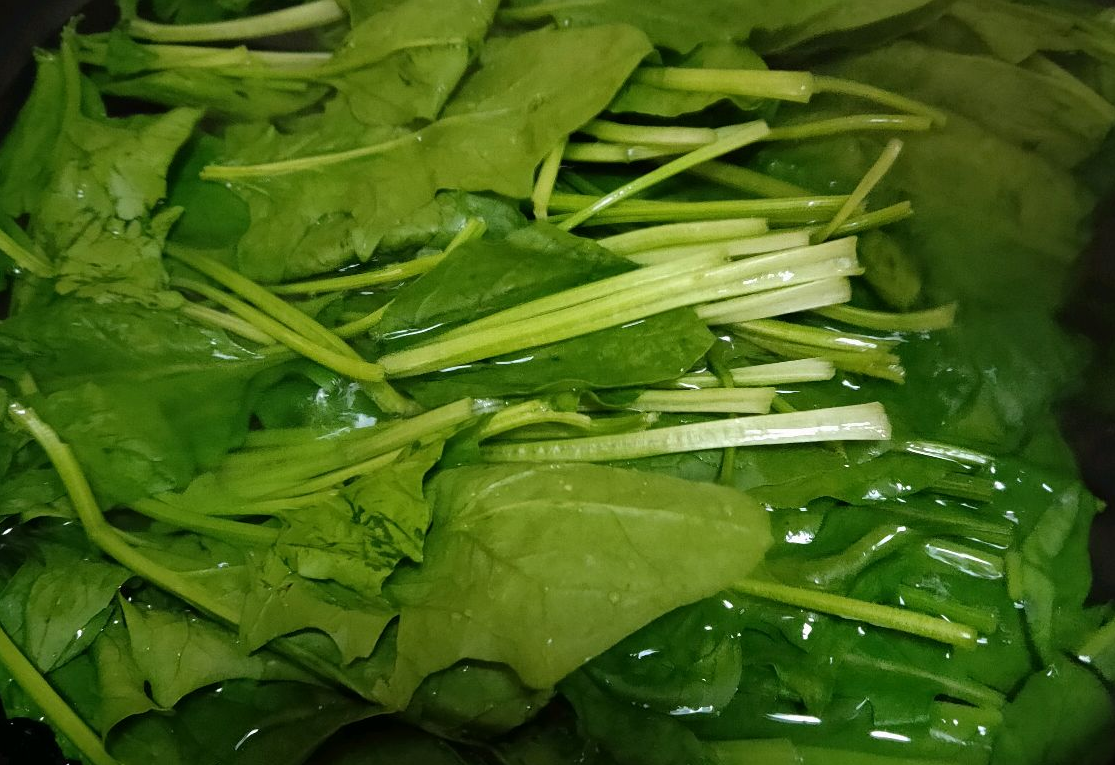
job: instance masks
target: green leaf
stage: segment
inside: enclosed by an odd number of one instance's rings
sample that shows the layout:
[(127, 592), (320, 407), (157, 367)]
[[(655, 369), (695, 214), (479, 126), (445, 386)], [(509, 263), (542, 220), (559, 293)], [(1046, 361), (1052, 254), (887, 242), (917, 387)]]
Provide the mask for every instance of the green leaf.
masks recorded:
[(218, 687), (193, 694), (178, 704), (172, 714), (152, 713), (129, 721), (119, 727), (110, 745), (110, 752), (126, 765), (158, 762), (162, 765), (194, 765), (200, 762), (218, 762), (222, 765), (300, 765), (326, 740), (342, 727), (375, 714), (375, 708), (333, 690), (299, 683), (231, 681)]
[(91, 649), (97, 671), (99, 706), (93, 723), (106, 737), (121, 721), (156, 709), (156, 705), (145, 690), (145, 679), (134, 658), (130, 638), (121, 616), (117, 613), (101, 633)]
[[(529, 687), (548, 688), (588, 659), (661, 614), (712, 593), (747, 574), (769, 542), (763, 512), (745, 496), (733, 490), (594, 466), (559, 466), (536, 468), (504, 465), (450, 470), (439, 475), (430, 486), (434, 517), (423, 566), (398, 572), (388, 593), (402, 604), (396, 673), (390, 684), (393, 696), (408, 698), (422, 678), (466, 658), (508, 664)], [(444, 640), (428, 641), (430, 634), (444, 635)]]
[(528, 198), (532, 190), (534, 170), (559, 141), (605, 109), (639, 62), (651, 51), (645, 36), (630, 26), (617, 25), (575, 30), (539, 30), (494, 43), (485, 48), (480, 69), (465, 80), (444, 109), (443, 119), (423, 131), (428, 164), (439, 187), (477, 191), (488, 190), (518, 198)]
[(244, 601), (240, 626), (240, 639), (247, 650), (255, 650), (276, 638), (307, 630), (317, 630), (329, 636), (339, 653), (339, 660), (344, 666), (371, 655), (388, 623), (396, 617), (397, 611), (385, 601), (355, 594), (342, 588), (319, 582), (311, 582), (295, 574), (274, 554), (266, 554), (259, 560), (254, 560), (250, 573), (250, 587)]
[(1087, 671), (1061, 659), (1044, 671), (1032, 676), (1006, 710), (1003, 729), (997, 740), (992, 765), (1097, 765), (1108, 762), (1114, 750), (1111, 732), (1115, 727), (1115, 709), (1108, 693), (1101, 683)]
[(441, 456), (439, 447), (427, 448), (358, 479), (318, 505), (283, 512), (281, 516), (287, 527), (279, 534), (275, 550), (291, 569), (308, 580), (329, 580), (368, 596), (378, 595), (384, 581), (404, 558), (419, 562), (423, 559), (423, 541), (430, 522), (430, 511), (422, 492), (424, 477)]
[(28, 558), (0, 592), (0, 614), (5, 630), (20, 646), (31, 661), (44, 673), (56, 669), (87, 649), (109, 621), (112, 602), (119, 588), (131, 575), (126, 569), (99, 559), (87, 550), (45, 541), (38, 545), (34, 554)]
[(578, 715), (579, 726), (586, 737), (599, 742), (621, 765), (673, 765), (677, 763), (703, 765), (709, 762), (697, 737), (675, 718), (651, 713), (640, 706), (612, 699), (584, 672), (575, 672), (561, 683), (561, 692), (572, 704)]
[(237, 644), (236, 635), (213, 622), (190, 613), (165, 611), (123, 601), (122, 605), (135, 662), (149, 686), (152, 699), (161, 707), (173, 707), (185, 696), (203, 687), (231, 679), (280, 680), (315, 683), (314, 677), (268, 651), (249, 654)]
[(57, 291), (105, 301), (124, 300), (168, 306), (181, 303), (181, 296), (167, 291), (167, 277), (161, 258), (165, 238), (178, 213), (172, 209), (156, 213), (156, 206), (166, 197), (166, 176), (172, 159), (191, 133), (201, 113), (183, 109), (153, 117), (141, 116), (112, 120), (96, 120), (79, 116), (66, 124), (52, 160), (52, 173), (31, 219), (30, 232), (58, 266)]
[(65, 106), (65, 89), (62, 62), (57, 54), (40, 51), (35, 53), (36, 73), (32, 90), (0, 147), (0, 210), (9, 217), (16, 218), (38, 208), (40, 198), (49, 181), (56, 149), (62, 129)]
[(1099, 107), (1079, 91), (1054, 76), (983, 56), (967, 55), (940, 50), (909, 41), (902, 41), (879, 49), (843, 59), (832, 69), (843, 77), (901, 91), (905, 95), (960, 114), (1015, 145), (1033, 151), (1061, 167), (1071, 168), (1096, 153), (1115, 122), (1115, 110), (1105, 103)]
[(416, 120), (434, 121), (466, 70), (493, 19), (498, 3), (491, 0), (476, 2), (468, 0), (406, 0), (386, 7), (359, 21), (348, 35), (327, 67), (344, 71), (342, 75), (331, 78), (331, 82), (344, 97), (358, 120), (370, 125), (407, 125)]
[(551, 689), (534, 690), (525, 687), (512, 671), (497, 665), (462, 663), (427, 677), (416, 691), (402, 717), (445, 738), (456, 739), (470, 739), (487, 738), (511, 731), (535, 717), (554, 695)]

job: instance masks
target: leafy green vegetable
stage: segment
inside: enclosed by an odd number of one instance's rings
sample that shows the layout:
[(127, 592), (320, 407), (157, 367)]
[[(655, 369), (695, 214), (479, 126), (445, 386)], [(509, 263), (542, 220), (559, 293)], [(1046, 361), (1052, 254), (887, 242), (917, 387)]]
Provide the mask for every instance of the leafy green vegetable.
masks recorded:
[[(531, 687), (548, 688), (592, 656), (656, 616), (676, 606), (710, 594), (748, 573), (766, 546), (765, 520), (760, 509), (734, 490), (589, 466), (543, 467), (494, 466), (458, 469), (442, 473), (430, 487), (435, 519), (427, 544), (427, 561), (421, 568), (400, 572), (392, 584), (391, 595), (402, 603), (394, 694), (409, 697), (418, 679), (464, 658), (506, 663)], [(424, 636), (434, 633), (445, 634), (446, 640), (431, 644)], [(544, 522), (548, 532), (543, 538), (533, 532)], [(480, 578), (462, 571), (488, 572)]]
[(67, 757), (93, 765), (371, 763), (911, 765), (1100, 762), (1115, 722), (1100, 679), (1112, 679), (1112, 606), (1089, 604), (1088, 532), (1102, 504), (1083, 487), (1051, 412), (1080, 382), (1087, 349), (1054, 321), (1110, 169), (1115, 121), (1115, 34), (1091, 3), (947, 0), (803, 1), (548, 0), (126, 1), (111, 33), (63, 32), (59, 51), (37, 53), (37, 82), (0, 149), (0, 246), (8, 291), (0, 338), (0, 695), (7, 713), (47, 719)]

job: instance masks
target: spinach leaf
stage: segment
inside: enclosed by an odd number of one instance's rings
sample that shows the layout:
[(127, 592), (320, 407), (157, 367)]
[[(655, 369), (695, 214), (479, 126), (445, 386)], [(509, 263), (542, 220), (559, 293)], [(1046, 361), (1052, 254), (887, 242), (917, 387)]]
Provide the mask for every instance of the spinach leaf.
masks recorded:
[(65, 90), (63, 66), (59, 54), (39, 50), (35, 55), (36, 73), (32, 90), (0, 147), (0, 211), (14, 219), (38, 208), (41, 195), (48, 184), (54, 163), (54, 153), (62, 131), (65, 106)]
[(536, 716), (551, 698), (552, 692), (545, 689), (540, 691), (525, 687), (514, 673), (502, 666), (465, 662), (427, 677), (416, 691), (402, 717), (446, 738), (455, 739), (473, 739), (486, 738), (513, 730)]
[[(389, 595), (401, 604), (396, 672), (390, 683), (391, 695), (408, 699), (422, 678), (466, 658), (508, 664), (530, 688), (547, 688), (594, 655), (660, 614), (709, 594), (747, 574), (769, 543), (765, 517), (757, 505), (735, 490), (593, 466), (525, 468), (513, 465), (453, 469), (440, 474), (430, 485), (434, 516), (423, 566), (400, 570), (390, 584)], [(431, 643), (427, 635), (443, 634), (446, 639)], [(536, 534), (541, 522), (548, 532)]]
[(406, 125), (418, 120), (431, 121), (435, 119), (466, 70), (492, 22), (498, 3), (491, 0), (472, 2), (468, 0), (407, 0), (380, 9), (358, 22), (336, 52), (327, 69), (342, 70), (344, 74), (331, 78), (331, 82), (344, 97), (357, 120), (372, 125)]
[(218, 687), (197, 692), (178, 704), (171, 715), (152, 713), (130, 720), (119, 726), (110, 743), (110, 753), (127, 765), (156, 762), (172, 765), (192, 765), (199, 762), (218, 762), (224, 765), (300, 765), (326, 740), (345, 725), (364, 719), (375, 713), (374, 708), (330, 689), (298, 683), (278, 682), (230, 681)]
[(997, 741), (992, 761), (993, 765), (1097, 765), (1108, 761), (1113, 751), (1110, 729), (1115, 723), (1115, 709), (1108, 693), (1099, 681), (1087, 671), (1060, 658), (1045, 671), (1033, 675), (1005, 711), (1003, 729)]
[(577, 713), (580, 727), (587, 738), (600, 742), (605, 750), (621, 765), (672, 765), (676, 763), (703, 765), (710, 762), (696, 736), (674, 717), (654, 714), (637, 704), (618, 702), (611, 698), (583, 670), (572, 674), (561, 683), (561, 692), (572, 704)]
[(560, 26), (576, 26), (622, 22), (632, 24), (643, 30), (656, 45), (687, 53), (702, 43), (746, 40), (753, 35), (760, 52), (784, 51), (796, 47), (821, 48), (840, 47), (853, 41), (877, 39), (881, 33), (900, 34), (938, 16), (944, 4), (930, 0), (881, 0), (853, 2), (819, 0), (785, 3), (774, 0), (701, 0), (695, 3), (675, 0), (606, 0), (599, 2), (557, 4), (541, 4), (539, 9), (532, 8), (535, 0), (517, 0), (510, 5), (516, 12), (506, 14), (512, 19), (532, 19), (549, 16)]
[(307, 579), (332, 581), (368, 596), (378, 595), (385, 580), (403, 558), (418, 562), (423, 559), (423, 541), (430, 522), (430, 511), (422, 492), (424, 477), (440, 457), (440, 447), (426, 449), (345, 485), (337, 494), (318, 505), (283, 512), (281, 517), (286, 526), (278, 535), (275, 551), (292, 570)]
[(1060, 167), (1071, 168), (1096, 153), (1115, 122), (1115, 110), (1106, 103), (1097, 107), (1095, 96), (1086, 99), (1079, 89), (1053, 76), (986, 57), (947, 52), (906, 40), (882, 48), (843, 59), (834, 69), (842, 77), (871, 82), (885, 88), (897, 88), (907, 95), (961, 114), (1016, 146), (1034, 151)]
[(40, 404), (49, 421), (72, 442), (101, 496), (109, 505), (184, 486), (197, 470), (213, 466), (247, 432), (252, 384), (267, 365), (254, 363), (252, 354), (231, 342), (222, 332), (200, 327), (172, 312), (122, 304), (97, 305), (70, 297), (22, 312), (0, 324), (0, 359), (29, 371), (45, 395)]
[(314, 683), (314, 677), (268, 651), (248, 655), (237, 643), (235, 634), (208, 619), (186, 612), (174, 612), (126, 602), (122, 604), (135, 663), (150, 688), (151, 697), (161, 707), (170, 708), (191, 692), (216, 683), (232, 679), (281, 680)]
[(316, 630), (328, 636), (335, 645), (341, 664), (346, 665), (371, 655), (387, 626), (398, 613), (386, 600), (359, 595), (330, 583), (310, 581), (294, 573), (274, 554), (253, 556), (249, 574), (249, 588), (243, 602), (240, 626), (240, 640), (248, 650), (255, 650), (279, 637), (308, 630)]
[(0, 615), (4, 628), (42, 672), (52, 671), (86, 650), (109, 620), (112, 602), (118, 589), (131, 575), (125, 568), (101, 560), (87, 550), (51, 542), (42, 542), (0, 591)]

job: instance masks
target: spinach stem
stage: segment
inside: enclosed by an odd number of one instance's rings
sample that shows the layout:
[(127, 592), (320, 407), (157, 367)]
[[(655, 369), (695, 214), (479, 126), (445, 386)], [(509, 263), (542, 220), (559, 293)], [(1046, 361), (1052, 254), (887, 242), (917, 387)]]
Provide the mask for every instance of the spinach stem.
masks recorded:
[(814, 85), (816, 92), (855, 97), (867, 100), (908, 113), (925, 117), (931, 120), (934, 125), (941, 127), (947, 123), (948, 117), (944, 111), (896, 93), (863, 83), (817, 74), (814, 78)]
[(12, 640), (5, 630), (0, 625), (0, 663), (28, 697), (41, 710), (55, 728), (73, 744), (92, 765), (121, 765), (118, 761), (107, 752), (101, 739), (77, 714), (73, 709), (50, 684)]
[[(644, 283), (616, 291), (614, 284), (628, 274), (579, 287), (503, 311), (465, 325), (420, 346), (385, 355), (377, 363), (392, 377), (411, 376), (575, 337), (669, 311), (722, 298), (730, 298), (840, 274), (855, 264), (854, 256), (829, 256), (829, 250), (804, 249), (760, 256), (733, 263), (677, 269), (672, 278), (644, 279)], [(849, 240), (838, 240), (831, 244), (844, 247)], [(630, 277), (639, 278), (645, 271), (630, 272)]]
[[(715, 160), (711, 160), (686, 170), (687, 173), (754, 196), (766, 198), (797, 197), (806, 197), (811, 194), (808, 190), (791, 183), (775, 178), (745, 167)], [(783, 128), (773, 128), (772, 134), (776, 131)], [(772, 140), (768, 134), (767, 141)]]
[[(597, 213), (585, 223), (589, 225), (608, 225), (621, 223), (680, 222), (755, 217), (790, 224), (810, 224), (829, 219), (847, 200), (848, 196), (813, 196), (770, 199), (755, 199), (685, 202), (635, 199), (622, 201), (611, 208)], [(573, 212), (597, 201), (593, 196), (561, 193), (555, 193), (551, 200), (550, 211)], [(558, 220), (557, 216), (551, 216), (551, 220)]]
[(592, 423), (592, 418), (584, 414), (558, 410), (548, 403), (540, 400), (532, 400), (507, 407), (493, 414), (480, 430), (479, 439), (484, 440), (524, 427), (543, 423), (563, 425), (580, 429), (588, 429)]
[(867, 172), (843, 206), (826, 226), (815, 237), (817, 241), (823, 242), (830, 238), (851, 215), (858, 210), (867, 197), (882, 180), (894, 165), (903, 148), (903, 142), (897, 139), (891, 139), (878, 159)]
[(848, 306), (833, 306), (814, 310), (820, 316), (846, 324), (870, 330), (889, 332), (929, 332), (943, 330), (953, 326), (958, 306), (955, 302), (927, 310), (904, 313), (883, 312)]
[(890, 426), (882, 405), (868, 404), (790, 413), (750, 416), (653, 429), (639, 433), (610, 435), (487, 446), (481, 449), (484, 459), (491, 462), (607, 462), (695, 451), (760, 445), (853, 440), (887, 440), (890, 436)]
[(351, 349), (333, 333), (297, 308), (275, 296), (272, 292), (202, 252), (179, 246), (166, 248), (168, 255), (223, 286), (250, 303), (273, 319), (285, 325), (291, 330), (316, 343), (335, 352), (344, 354), (351, 353)]
[[(697, 310), (697, 316), (711, 325), (718, 325), (765, 319), (774, 316), (805, 311), (848, 301), (852, 296), (851, 283), (845, 276), (816, 280), (779, 289), (700, 306)], [(849, 276), (863, 272), (857, 265), (846, 269)]]
[(562, 157), (563, 161), (604, 164), (626, 164), (682, 154), (690, 148), (686, 145), (678, 146), (648, 146), (612, 143), (598, 142), (594, 143), (567, 143)]
[(275, 162), (250, 165), (209, 165), (202, 169), (199, 177), (204, 180), (228, 181), (275, 176), (322, 168), (388, 152), (406, 145), (417, 143), (419, 137), (417, 133), (407, 133), (396, 138), (378, 143), (349, 150), (276, 161)]
[(814, 327), (773, 320), (764, 320), (742, 323), (737, 328), (748, 334), (788, 341), (821, 349), (868, 354), (873, 353), (887, 352), (897, 347), (898, 341), (816, 327)]
[(701, 92), (806, 103), (811, 99), (815, 91), (815, 77), (807, 72), (753, 69), (723, 69), (660, 67), (644, 67), (637, 70), (631, 79), (635, 82), (659, 88), (692, 92)]
[(159, 500), (147, 498), (134, 501), (130, 505), (131, 509), (148, 518), (182, 529), (191, 531), (201, 535), (235, 543), (264, 546), (273, 544), (278, 539), (278, 530), (260, 525), (227, 520), (189, 511), (177, 506), (173, 506)]
[(569, 138), (563, 138), (546, 157), (541, 166), (531, 196), (535, 220), (546, 220), (549, 213), (549, 202), (554, 190), (567, 144)]
[(988, 686), (968, 680), (952, 678), (925, 670), (915, 665), (898, 663), (850, 652), (843, 658), (846, 665), (876, 672), (904, 676), (912, 679), (926, 681), (936, 684), (944, 695), (984, 708), (999, 709), (1005, 705), (1006, 697), (1001, 693)]
[(559, 227), (567, 231), (574, 229), (598, 213), (633, 195), (641, 192), (696, 165), (739, 149), (760, 140), (771, 131), (763, 120), (724, 129), (716, 142), (699, 148), (659, 167), (644, 175), (631, 181), (601, 197), (562, 222)]
[(931, 615), (938, 615), (951, 621), (958, 621), (971, 625), (983, 634), (990, 634), (996, 631), (999, 625), (999, 615), (992, 610), (986, 610), (965, 605), (952, 598), (939, 597), (925, 590), (907, 585), (900, 585), (895, 592), (900, 606), (913, 609)]
[(249, 322), (235, 315), (194, 303), (187, 303), (179, 308), (183, 314), (199, 323), (229, 331), (246, 339), (265, 346), (276, 344), (275, 339)]
[(912, 635), (959, 647), (974, 648), (978, 633), (970, 626), (892, 607), (854, 599), (826, 592), (792, 587), (768, 581), (746, 580), (735, 584), (732, 589), (746, 595), (834, 616)]
[(765, 140), (770, 142), (803, 140), (857, 132), (924, 132), (933, 128), (930, 118), (910, 115), (861, 114), (812, 121), (775, 127)]
[(720, 137), (718, 130), (713, 128), (670, 126), (665, 127), (630, 125), (595, 118), (577, 131), (591, 136), (601, 141), (642, 146), (697, 147), (713, 143)]
[(307, 3), (253, 16), (216, 22), (193, 24), (162, 24), (138, 18), (127, 19), (127, 30), (134, 38), (161, 42), (215, 42), (262, 38), (325, 26), (346, 19), (346, 14), (340, 5), (333, 0), (312, 0)]
[(192, 280), (177, 278), (171, 281), (174, 286), (194, 292), (226, 308), (247, 321), (291, 350), (338, 373), (356, 380), (379, 382), (386, 378), (380, 366), (319, 345), (255, 308), (209, 285)]
[(691, 413), (756, 414), (764, 414), (768, 412), (776, 392), (773, 388), (759, 387), (735, 388), (714, 388), (692, 390), (650, 390), (640, 393), (629, 408), (641, 411)]
[(85, 476), (70, 447), (61, 441), (56, 432), (32, 410), (17, 402), (12, 402), (8, 408), (9, 415), (37, 441), (58, 473), (76, 514), (92, 544), (126, 568), (160, 588), (173, 593), (191, 605), (227, 623), (237, 624), (238, 614), (219, 600), (210, 597), (209, 593), (186, 575), (169, 569), (156, 563), (131, 547), (116, 528), (108, 523), (94, 496)]
[(703, 221), (647, 227), (597, 240), (598, 244), (617, 254), (624, 255), (650, 250), (681, 245), (708, 244), (740, 238), (759, 236), (769, 231), (766, 221), (760, 218), (742, 218), (722, 220)]
[[(734, 368), (729, 371), (734, 384), (741, 387), (780, 385), (830, 380), (835, 374), (835, 368), (830, 361), (818, 358), (787, 361)], [(684, 376), (669, 384), (669, 387), (682, 388), (715, 388), (721, 385), (719, 376), (710, 372)]]
[(994, 464), (994, 458), (987, 454), (954, 445), (931, 441), (919, 440), (907, 442), (902, 448), (909, 453), (957, 462), (961, 464), (973, 467), (986, 467)]
[[(4, 229), (8, 219), (0, 219), (0, 252), (6, 255), (14, 262), (17, 267), (24, 269), (41, 278), (50, 278), (54, 276), (55, 270), (54, 266), (45, 255), (32, 245), (26, 246), (20, 243)], [(15, 227), (14, 221), (11, 225)]]
[(340, 276), (274, 285), (268, 288), (271, 293), (277, 295), (289, 295), (312, 294), (357, 290), (388, 283), (399, 282), (426, 273), (431, 270), (444, 259), (446, 253), (438, 253), (386, 266), (370, 271)]
[(660, 265), (699, 253), (703, 251), (718, 250), (731, 258), (803, 248), (810, 245), (810, 234), (806, 231), (780, 231), (764, 235), (702, 244), (680, 245), (631, 253), (627, 256), (631, 261), (643, 266)]

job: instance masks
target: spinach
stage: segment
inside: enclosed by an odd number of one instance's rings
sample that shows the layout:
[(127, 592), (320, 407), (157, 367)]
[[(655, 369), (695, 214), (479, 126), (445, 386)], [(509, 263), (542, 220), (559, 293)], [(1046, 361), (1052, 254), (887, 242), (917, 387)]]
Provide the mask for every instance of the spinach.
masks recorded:
[(1101, 756), (1115, 724), (1101, 684), (1112, 677), (1112, 606), (1089, 604), (1088, 530), (1102, 505), (1084, 488), (1049, 412), (1081, 383), (1087, 349), (1054, 321), (1109, 170), (1115, 117), (1114, 37), (1088, 3), (918, 0), (785, 2), (316, 0), (312, 2), (158, 0), (122, 3), (121, 24), (105, 35), (64, 30), (58, 52), (37, 52), (37, 82), (0, 149), (0, 258), (10, 293), (0, 333), (0, 685), (5, 711), (49, 720), (66, 755), (92, 764), (393, 762), (532, 765), (655, 763), (1060, 763)]
[[(593, 466), (545, 467), (494, 466), (456, 469), (442, 473), (431, 486), (434, 521), (427, 543), (426, 562), (419, 568), (399, 571), (389, 591), (401, 604), (396, 673), (391, 682), (393, 694), (408, 698), (422, 677), (465, 658), (508, 664), (530, 688), (548, 688), (589, 658), (656, 616), (676, 606), (710, 594), (749, 572), (767, 545), (766, 521), (757, 505), (733, 490)], [(461, 571), (498, 571), (479, 580)], [(436, 631), (446, 639), (433, 644), (424, 637)], [(702, 551), (700, 556), (677, 555), (681, 548)], [(534, 533), (541, 522), (547, 527), (544, 537)]]

